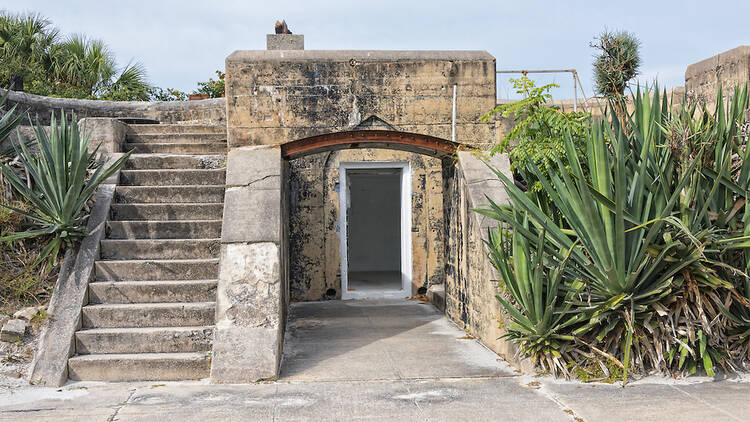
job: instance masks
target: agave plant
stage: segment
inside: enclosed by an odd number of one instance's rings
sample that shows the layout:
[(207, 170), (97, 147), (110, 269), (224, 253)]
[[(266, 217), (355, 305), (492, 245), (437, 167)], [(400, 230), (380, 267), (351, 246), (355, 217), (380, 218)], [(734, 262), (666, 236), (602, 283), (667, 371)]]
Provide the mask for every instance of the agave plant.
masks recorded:
[[(4, 141), (20, 123), (22, 117), (22, 113), (16, 113), (17, 105), (14, 105), (0, 117), (0, 143)], [(0, 109), (5, 107), (10, 92), (6, 91), (0, 98)]]
[[(551, 269), (546, 265), (545, 236), (543, 229), (538, 235), (535, 254), (531, 253), (531, 246), (528, 240), (517, 231), (510, 232), (502, 229), (489, 229), (487, 244), (491, 261), (501, 276), (501, 280), (510, 295), (512, 302), (501, 295), (495, 296), (513, 320), (505, 337), (521, 345), (523, 354), (532, 357), (548, 371), (554, 372), (567, 370), (566, 366), (558, 358), (565, 353), (565, 343), (576, 340), (565, 330), (581, 320), (585, 315), (571, 312), (574, 298), (584, 286), (579, 281), (565, 292), (562, 283), (562, 276), (571, 250), (567, 251), (560, 266)], [(519, 221), (523, 221), (526, 229), (530, 229), (527, 218), (516, 216)]]
[[(680, 196), (697, 164), (695, 159), (675, 178), (673, 174), (674, 164), (667, 153), (655, 143), (659, 129), (654, 120), (647, 120), (646, 124), (626, 135), (617, 122), (610, 125), (595, 121), (588, 135), (586, 161), (588, 174), (584, 171), (571, 137), (565, 137), (565, 147), (569, 164), (568, 169), (558, 159), (558, 170), (546, 176), (530, 162), (530, 167), (563, 217), (566, 227), (562, 228), (509, 179), (499, 172), (495, 172), (505, 186), (513, 208), (527, 216), (535, 231), (529, 230), (527, 224), (517, 218), (518, 213), (511, 213), (491, 202), (490, 209), (482, 212), (508, 225), (527, 240), (532, 248), (539, 247), (536, 232), (544, 231), (547, 252), (561, 265), (564, 259), (559, 250), (571, 250), (566, 271), (569, 278), (584, 281), (587, 292), (586, 300), (575, 303), (578, 310), (588, 314), (587, 322), (570, 333), (576, 337), (593, 336), (598, 339), (615, 339), (619, 344), (606, 344), (606, 348), (623, 350), (624, 378), (626, 382), (633, 342), (640, 343), (644, 333), (638, 331), (639, 321), (647, 320), (653, 311), (652, 305), (669, 295), (674, 276), (701, 256), (699, 247), (667, 234), (674, 229), (668, 224)], [(671, 259), (678, 250), (683, 250), (682, 260)], [(653, 115), (659, 114), (661, 107), (657, 104)]]
[(59, 125), (53, 112), (49, 135), (42, 126), (37, 126), (34, 131), (39, 153), (35, 154), (23, 143), (15, 146), (18, 155), (33, 183), (31, 187), (27, 186), (9, 166), (3, 164), (0, 169), (16, 191), (31, 205), (28, 211), (6, 205), (3, 206), (23, 215), (28, 219), (33, 228), (27, 231), (2, 237), (0, 241), (5, 242), (39, 236), (53, 236), (41, 252), (39, 261), (47, 258), (56, 259), (61, 249), (69, 246), (86, 235), (85, 226), (88, 217), (85, 207), (98, 185), (122, 167), (131, 153), (125, 154), (111, 165), (100, 165), (89, 175), (89, 169), (96, 158), (96, 149), (90, 152), (88, 146), (89, 138), (80, 132), (73, 113), (70, 122), (62, 111)]

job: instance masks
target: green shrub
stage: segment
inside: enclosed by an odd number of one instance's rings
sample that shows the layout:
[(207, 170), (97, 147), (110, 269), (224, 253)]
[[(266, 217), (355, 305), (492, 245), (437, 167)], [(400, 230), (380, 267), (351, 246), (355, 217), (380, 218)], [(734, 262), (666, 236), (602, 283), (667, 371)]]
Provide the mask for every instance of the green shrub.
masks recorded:
[[(557, 162), (559, 158), (567, 169), (568, 163), (563, 140), (565, 136), (570, 136), (574, 144), (577, 154), (583, 155), (585, 151), (585, 135), (589, 125), (590, 115), (585, 112), (565, 112), (556, 107), (547, 106), (552, 97), (549, 91), (558, 85), (552, 84), (536, 87), (535, 82), (524, 75), (518, 79), (510, 78), (517, 93), (523, 96), (522, 100), (508, 104), (499, 105), (482, 118), (486, 122), (493, 116), (512, 117), (514, 126), (504, 137), (500, 143), (493, 148), (492, 153), (508, 152), (512, 170), (523, 180), (534, 200), (551, 215), (556, 215), (557, 211), (535, 174), (529, 170), (529, 164), (533, 163), (545, 176), (557, 168)], [(516, 144), (512, 149), (510, 144)]]

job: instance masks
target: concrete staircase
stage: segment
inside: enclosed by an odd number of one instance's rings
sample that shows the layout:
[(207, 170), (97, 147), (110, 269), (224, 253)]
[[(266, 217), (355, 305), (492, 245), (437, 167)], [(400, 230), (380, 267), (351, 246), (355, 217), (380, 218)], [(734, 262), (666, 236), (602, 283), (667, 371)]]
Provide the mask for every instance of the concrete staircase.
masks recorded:
[(100, 259), (95, 263), (95, 279), (89, 284), (88, 303), (82, 310), (82, 327), (76, 334), (76, 355), (68, 360), (69, 379), (113, 381), (199, 379), (208, 377), (214, 323), (225, 178), (226, 131), (224, 126), (174, 125), (131, 125), (125, 149), (134, 151), (121, 173), (107, 225), (106, 239), (101, 242)]

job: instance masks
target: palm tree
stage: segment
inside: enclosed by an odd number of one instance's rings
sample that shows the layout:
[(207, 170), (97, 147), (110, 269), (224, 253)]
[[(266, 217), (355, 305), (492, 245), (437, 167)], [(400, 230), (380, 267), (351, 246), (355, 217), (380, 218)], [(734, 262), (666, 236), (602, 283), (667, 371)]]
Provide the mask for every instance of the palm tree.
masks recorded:
[(59, 36), (58, 31), (52, 27), (50, 22), (39, 14), (18, 15), (5, 13), (0, 15), (0, 76), (4, 79), (1, 84), (13, 85), (13, 89), (22, 91), (25, 79), (42, 77), (48, 73), (51, 65), (51, 51)]
[(99, 98), (119, 100), (147, 100), (149, 85), (146, 80), (146, 72), (142, 65), (137, 63), (127, 65), (118, 74), (115, 56), (101, 40), (91, 39), (81, 35), (72, 35), (63, 42), (55, 46), (53, 53), (53, 68), (55, 79), (70, 86), (80, 89), (83, 95), (90, 98)]

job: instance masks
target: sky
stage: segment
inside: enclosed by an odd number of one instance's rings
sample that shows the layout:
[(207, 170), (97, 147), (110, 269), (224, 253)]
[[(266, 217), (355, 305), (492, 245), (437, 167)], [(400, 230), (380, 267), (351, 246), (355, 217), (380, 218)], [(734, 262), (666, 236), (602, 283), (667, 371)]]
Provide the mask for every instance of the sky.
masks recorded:
[[(593, 95), (592, 66), (594, 51), (590, 45), (602, 30), (625, 30), (635, 34), (641, 43), (642, 66), (638, 81), (651, 84), (657, 79), (661, 87), (683, 86), (685, 69), (688, 65), (741, 45), (750, 45), (750, 0), (695, 1), (691, 0), (505, 1), (380, 0), (376, 1), (256, 0), (237, 1), (178, 0), (125, 1), (103, 0), (0, 0), (0, 11), (41, 13), (65, 34), (79, 33), (106, 41), (122, 66), (134, 60), (145, 65), (151, 84), (190, 92), (224, 66), (224, 60), (232, 51), (265, 49), (265, 35), (272, 32), (276, 20), (285, 19), (293, 33), (305, 35), (305, 49), (406, 50), (486, 50), (497, 59), (497, 69), (578, 69), (586, 96)], [(551, 92), (555, 98), (573, 98), (571, 74), (529, 75), (540, 84), (554, 82), (561, 86)], [(508, 80), (512, 75), (498, 75), (498, 98), (517, 98)]]

